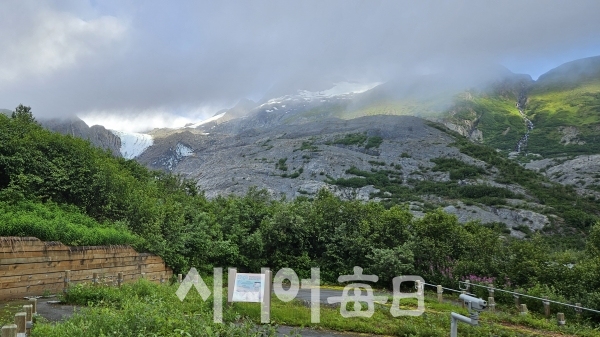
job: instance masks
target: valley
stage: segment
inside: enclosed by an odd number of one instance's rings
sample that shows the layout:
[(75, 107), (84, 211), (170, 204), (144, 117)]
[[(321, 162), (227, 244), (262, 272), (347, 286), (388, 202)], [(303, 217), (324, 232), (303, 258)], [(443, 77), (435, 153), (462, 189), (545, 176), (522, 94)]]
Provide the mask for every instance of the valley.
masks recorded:
[[(572, 298), (593, 307), (598, 293), (587, 288), (596, 278), (600, 206), (600, 152), (595, 141), (598, 132), (598, 77), (578, 79), (566, 87), (549, 85), (545, 76), (534, 82), (527, 76), (505, 74), (504, 78), (452, 94), (395, 98), (382, 94), (381, 86), (336, 83), (330, 90), (285, 95), (258, 103), (246, 100), (207, 119), (175, 129), (155, 129), (145, 133), (131, 133), (90, 126), (78, 118), (35, 121), (29, 107), (19, 106), (15, 115), (3, 110), (0, 139), (0, 210), (0, 235), (29, 235), (70, 244), (125, 244), (160, 255), (175, 272), (199, 265), (206, 274), (213, 265), (237, 265), (243, 270), (256, 270), (263, 265), (292, 268), (306, 275), (308, 266), (318, 264), (327, 270), (322, 279), (331, 282), (350, 265), (366, 265), (388, 283), (393, 274), (416, 272), (429, 281), (456, 287), (456, 274), (495, 278), (498, 288), (520, 286), (562, 301)], [(563, 280), (576, 277), (580, 280), (565, 288)], [(442, 323), (435, 323), (436, 334), (446, 329)]]

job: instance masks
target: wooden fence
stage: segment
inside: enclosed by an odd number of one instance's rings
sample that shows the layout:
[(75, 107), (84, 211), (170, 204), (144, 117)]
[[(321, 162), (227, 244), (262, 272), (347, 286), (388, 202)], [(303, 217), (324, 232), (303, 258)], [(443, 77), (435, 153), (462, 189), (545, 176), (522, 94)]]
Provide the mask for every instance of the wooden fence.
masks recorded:
[(64, 285), (65, 271), (69, 271), (69, 283), (91, 282), (94, 274), (105, 280), (117, 281), (117, 275), (122, 274), (122, 282), (130, 282), (142, 277), (155, 282), (165, 281), (172, 277), (173, 273), (159, 256), (146, 253), (139, 253), (128, 246), (67, 246), (57, 242), (44, 242), (32, 237), (0, 237), (0, 299), (14, 298), (62, 292)]

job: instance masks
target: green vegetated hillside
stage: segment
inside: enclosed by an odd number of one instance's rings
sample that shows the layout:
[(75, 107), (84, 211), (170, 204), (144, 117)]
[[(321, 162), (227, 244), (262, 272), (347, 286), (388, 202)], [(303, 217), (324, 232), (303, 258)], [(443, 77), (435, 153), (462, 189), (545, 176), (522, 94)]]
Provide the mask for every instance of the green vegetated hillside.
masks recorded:
[(461, 126), (469, 127), (481, 131), (482, 137), (474, 140), (495, 148), (507, 151), (512, 151), (515, 147), (518, 141), (526, 133), (526, 126), (515, 105), (517, 100), (516, 98), (490, 94), (480, 93), (464, 94), (457, 98), (454, 104), (446, 113), (442, 120)]
[[(516, 101), (520, 101), (526, 115), (534, 124), (524, 151), (548, 157), (567, 155), (595, 154), (600, 153), (600, 56), (568, 62), (544, 74), (535, 82), (524, 81), (505, 87), (496, 85), (490, 95), (474, 99), (476, 108), (471, 109), (482, 114), (476, 127), (483, 132), (483, 143), (504, 150), (513, 150), (516, 143), (526, 130), (525, 125), (515, 106)], [(513, 91), (506, 90), (512, 85)]]
[(422, 99), (412, 99), (408, 98), (400, 100), (386, 100), (367, 105), (362, 107), (356, 108), (349, 107), (343, 110), (337, 111), (333, 116), (344, 119), (351, 119), (365, 116), (380, 115), (406, 115), (423, 117), (436, 116), (448, 106), (449, 98), (445, 96), (441, 96), (436, 98)]
[(515, 105), (520, 98), (518, 91), (521, 90), (525, 99), (522, 103), (526, 115), (534, 124), (524, 151), (548, 157), (567, 155), (596, 154), (600, 152), (600, 57), (589, 59), (579, 60), (557, 68), (540, 77), (538, 81), (512, 84), (512, 91), (507, 87), (496, 85), (493, 89), (458, 95), (452, 107), (440, 114), (442, 120), (461, 126), (476, 128), (482, 132), (482, 139), (474, 139), (492, 147), (506, 151), (514, 151), (517, 142), (526, 133), (526, 125)]
[(600, 153), (600, 56), (568, 63), (541, 76), (532, 88), (528, 95), (528, 102), (526, 106), (526, 112), (535, 125), (529, 143), (529, 151), (547, 156), (553, 156), (565, 154), (593, 154)]
[[(351, 105), (335, 110), (331, 115), (338, 118), (347, 119), (373, 115), (412, 115), (442, 122), (464, 135), (469, 136), (476, 141), (508, 152), (513, 151), (517, 143), (527, 130), (526, 125), (516, 106), (520, 96), (532, 82), (529, 77), (514, 74), (483, 87), (443, 94), (431, 95), (425, 98), (407, 98), (392, 100), (375, 101), (369, 104), (356, 108)], [(480, 131), (481, 138), (475, 134)]]
[(471, 136), (476, 141), (506, 151), (512, 151), (519, 140), (526, 132), (526, 126), (516, 107), (517, 97), (512, 95), (505, 96), (492, 92), (477, 90), (472, 90), (455, 95), (451, 103), (444, 106), (432, 104), (431, 102), (418, 102), (404, 103), (400, 102), (372, 107), (359, 111), (348, 113), (352, 117), (364, 114), (385, 114), (414, 115), (441, 121), (445, 123), (451, 123), (461, 129), (461, 133), (466, 136), (472, 135), (476, 130), (481, 131), (481, 137)]
[(514, 74), (485, 86), (471, 89), (453, 94), (451, 99), (446, 96), (424, 98), (375, 101), (368, 105), (357, 108), (350, 106), (339, 107), (326, 115), (347, 119), (371, 115), (412, 115), (440, 121), (476, 141), (507, 152), (514, 151), (517, 143), (527, 131), (526, 125), (516, 106), (518, 101), (525, 107), (524, 112), (534, 124), (525, 152), (540, 154), (544, 157), (600, 153), (600, 57), (593, 57), (567, 63), (548, 72), (535, 81), (526, 76)]

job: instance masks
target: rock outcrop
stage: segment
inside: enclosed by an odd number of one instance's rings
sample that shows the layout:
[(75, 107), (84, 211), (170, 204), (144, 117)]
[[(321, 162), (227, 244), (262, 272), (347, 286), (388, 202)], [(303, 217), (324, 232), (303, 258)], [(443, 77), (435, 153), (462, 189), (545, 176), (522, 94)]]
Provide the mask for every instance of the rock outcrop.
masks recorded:
[(525, 167), (542, 173), (552, 180), (561, 184), (574, 186), (579, 193), (585, 195), (594, 195), (600, 198), (600, 155), (581, 155), (572, 159), (566, 158), (543, 159), (527, 163)]
[(40, 119), (40, 123), (47, 129), (67, 135), (89, 140), (94, 145), (98, 147), (110, 150), (115, 156), (121, 156), (120, 150), (121, 144), (120, 138), (102, 126), (96, 125), (90, 127), (82, 120), (76, 117), (64, 119)]

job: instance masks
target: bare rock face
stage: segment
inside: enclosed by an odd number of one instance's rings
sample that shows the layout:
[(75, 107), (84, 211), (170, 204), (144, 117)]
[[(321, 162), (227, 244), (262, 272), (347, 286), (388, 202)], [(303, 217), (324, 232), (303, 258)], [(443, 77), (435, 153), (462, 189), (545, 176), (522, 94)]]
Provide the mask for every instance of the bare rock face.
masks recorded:
[(483, 142), (483, 132), (478, 129), (473, 129), (469, 137), (472, 141), (479, 142), (479, 143)]
[(39, 120), (42, 126), (50, 130), (75, 137), (77, 137), (88, 140), (94, 145), (98, 147), (110, 150), (114, 155), (120, 157), (121, 155), (120, 151), (121, 143), (120, 138), (102, 126), (96, 125), (90, 127), (82, 120), (76, 117), (64, 119), (57, 119)]
[(506, 220), (502, 222), (511, 223), (515, 226), (524, 225), (528, 227), (532, 230), (540, 230), (546, 225), (550, 224), (548, 217), (542, 214), (533, 211), (520, 209), (514, 210), (504, 208), (494, 209), (494, 213), (504, 220)]
[(576, 127), (570, 126), (560, 126), (562, 127), (558, 127), (558, 131), (563, 135), (560, 142), (561, 144), (566, 145), (572, 144), (579, 145), (584, 145), (586, 141), (582, 141), (578, 139), (579, 131)]
[(455, 123), (447, 121), (444, 121), (443, 124), (450, 129), (476, 142), (483, 142), (484, 138), (483, 132), (475, 127), (476, 121), (464, 120), (459, 123)]
[(600, 196), (600, 155), (581, 155), (572, 159), (566, 158), (543, 159), (526, 164), (526, 168), (538, 171), (542, 173), (552, 180), (565, 185), (573, 185), (580, 194)]
[(531, 231), (541, 230), (545, 226), (550, 224), (549, 218), (545, 215), (534, 211), (521, 209), (513, 209), (502, 207), (493, 207), (478, 205), (466, 205), (460, 202), (455, 205), (451, 205), (444, 208), (447, 213), (456, 215), (459, 221), (463, 223), (470, 221), (480, 221), (481, 223), (500, 222), (505, 224), (511, 231), (511, 235), (517, 237), (522, 237), (526, 234), (515, 228), (519, 228), (526, 225)]
[(95, 145), (102, 148), (109, 149), (115, 156), (119, 156), (120, 154), (121, 141), (119, 137), (114, 134), (110, 131), (99, 125), (94, 125), (89, 128), (89, 134), (88, 139)]

